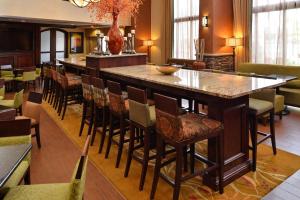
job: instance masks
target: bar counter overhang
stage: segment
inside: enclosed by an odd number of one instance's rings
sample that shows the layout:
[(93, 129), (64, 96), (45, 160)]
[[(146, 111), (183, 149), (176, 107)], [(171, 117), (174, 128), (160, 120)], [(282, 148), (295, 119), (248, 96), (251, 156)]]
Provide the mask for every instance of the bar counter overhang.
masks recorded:
[[(207, 103), (208, 107), (208, 117), (224, 122), (224, 155), (225, 163), (224, 184), (226, 185), (237, 179), (251, 170), (251, 161), (249, 157), (248, 119), (247, 114), (249, 103), (249, 94), (259, 91), (265, 88), (271, 88), (278, 87), (286, 83), (284, 80), (278, 79), (277, 80), (271, 79), (248, 77), (229, 74), (224, 74), (200, 71), (188, 70), (182, 69), (171, 76), (162, 75), (157, 71), (155, 66), (147, 65), (138, 65), (134, 66), (128, 66), (108, 68), (100, 68), (99, 75), (105, 80), (112, 80), (120, 82), (124, 86), (129, 85), (146, 88), (153, 92), (158, 92), (164, 94), (188, 99), (192, 99)], [(204, 176), (204, 183), (214, 189), (217, 189), (218, 183), (217, 173), (211, 172)], [(215, 161), (216, 155), (216, 142), (213, 138), (208, 141), (208, 158)]]

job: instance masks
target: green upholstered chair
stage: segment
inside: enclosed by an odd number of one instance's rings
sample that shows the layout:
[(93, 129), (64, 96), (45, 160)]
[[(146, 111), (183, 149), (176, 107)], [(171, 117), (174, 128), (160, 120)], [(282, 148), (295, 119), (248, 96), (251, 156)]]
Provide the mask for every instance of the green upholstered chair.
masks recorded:
[[(21, 144), (31, 144), (30, 125), (30, 119), (15, 120), (16, 111), (13, 109), (7, 109), (9, 110), (0, 111), (0, 146), (14, 145)], [(4, 188), (14, 187), (20, 184), (23, 179), (24, 179), (25, 184), (30, 184), (30, 163), (31, 157), (30, 152), (26, 157), (20, 164), (5, 184)]]
[(3, 100), (5, 97), (5, 80), (4, 79), (0, 79), (0, 100)]
[[(262, 75), (269, 75), (274, 74), (285, 75), (289, 75), (298, 77), (297, 79), (289, 82), (285, 85), (279, 88), (278, 94), (283, 95), (284, 97), (285, 105), (289, 105), (293, 106), (300, 107), (300, 67), (298, 66), (273, 65), (267, 64), (242, 63), (238, 66), (237, 70), (238, 72), (247, 73), (254, 73)], [(275, 103), (275, 110), (277, 109)]]
[(8, 190), (3, 199), (6, 200), (45, 200), (49, 199), (54, 200), (82, 200), (84, 191), (86, 176), (86, 171), (88, 159), (88, 150), (90, 137), (88, 135), (82, 155), (77, 163), (73, 174), (70, 182), (68, 183), (45, 184), (29, 185), (25, 185), (13, 187)]
[(22, 116), (17, 116), (16, 119), (30, 119), (31, 121), (31, 128), (35, 130), (35, 133), (31, 136), (36, 137), (38, 148), (41, 148), (40, 133), (40, 121), (41, 105), (40, 105), (42, 102), (42, 93), (30, 92), (28, 98), (28, 100), (24, 103), (23, 108)]
[(0, 105), (3, 106), (16, 109), (18, 111), (21, 113), (22, 113), (22, 109), (23, 97), (24, 90), (22, 90), (18, 92), (14, 95), (14, 99), (10, 100), (0, 100)]
[(25, 71), (22, 76), (17, 77), (16, 76), (14, 80), (20, 82), (22, 82), (25, 87), (27, 84), (27, 87), (30, 83), (33, 84), (34, 88), (35, 88), (36, 75), (36, 71)]
[[(144, 90), (132, 87), (127, 87), (128, 94), (129, 108), (130, 132), (130, 138), (128, 154), (126, 167), (124, 176), (127, 177), (129, 173), (132, 158), (133, 158), (142, 164), (142, 171), (140, 179), (140, 184), (139, 189), (143, 191), (147, 171), (148, 165), (149, 160), (156, 158), (153, 156), (150, 157), (150, 150), (155, 148), (154, 142), (155, 132), (155, 124), (156, 120), (155, 109), (155, 105), (150, 105), (147, 96), (146, 91)], [(134, 155), (134, 151), (143, 147), (144, 151), (143, 154), (143, 158), (141, 159)], [(135, 145), (136, 135), (140, 137), (137, 141), (141, 144)], [(142, 134), (140, 132), (135, 130), (142, 130)], [(145, 138), (143, 140), (140, 138)]]
[[(265, 90), (250, 95), (249, 102), (249, 115), (250, 129), (252, 145), (251, 149), (253, 150), (253, 166), (252, 171), (256, 171), (257, 149), (257, 145), (263, 142), (269, 138), (271, 138), (272, 143), (273, 153), (275, 156), (276, 152), (275, 129), (274, 123), (274, 119), (275, 109), (274, 110), (276, 92), (275, 89), (263, 89)], [(266, 133), (259, 131), (258, 130), (258, 119), (265, 116), (265, 115), (269, 115), (270, 117), (270, 133)], [(259, 134), (263, 136), (263, 137), (258, 140), (257, 138), (257, 134)]]

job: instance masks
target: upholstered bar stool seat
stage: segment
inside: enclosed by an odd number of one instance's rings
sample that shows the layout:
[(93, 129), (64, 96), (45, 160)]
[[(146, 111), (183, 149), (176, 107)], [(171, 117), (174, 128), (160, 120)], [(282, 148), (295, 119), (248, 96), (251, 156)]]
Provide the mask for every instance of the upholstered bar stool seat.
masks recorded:
[[(252, 158), (253, 156), (253, 163), (252, 170), (256, 172), (257, 152), (257, 146), (269, 138), (271, 139), (273, 151), (273, 154), (276, 155), (276, 144), (275, 135), (274, 114), (275, 114), (274, 110), (276, 91), (273, 89), (265, 89), (261, 91), (253, 94), (252, 93), (249, 99), (249, 118), (251, 138), (252, 143), (252, 147), (249, 148), (253, 150)], [(268, 133), (258, 131), (258, 119), (261, 118), (266, 117), (264, 116), (269, 116), (270, 120), (269, 124), (270, 126), (270, 132)], [(257, 134), (263, 136), (258, 139)]]
[(255, 111), (257, 115), (259, 115), (267, 111), (268, 111), (273, 108), (273, 103), (268, 101), (258, 99), (250, 98), (249, 99), (249, 108)]
[[(137, 88), (128, 86), (127, 88), (129, 101), (130, 138), (127, 161), (124, 176), (128, 177), (132, 159), (133, 158), (142, 164), (142, 169), (140, 181), (139, 190), (143, 190), (144, 185), (147, 171), (148, 165), (149, 160), (155, 159), (155, 156), (150, 156), (150, 150), (155, 148), (155, 136), (156, 138), (155, 127), (156, 120), (155, 107), (154, 102), (147, 99), (147, 91)], [(143, 147), (143, 158), (139, 158), (138, 156), (134, 155), (134, 151)]]

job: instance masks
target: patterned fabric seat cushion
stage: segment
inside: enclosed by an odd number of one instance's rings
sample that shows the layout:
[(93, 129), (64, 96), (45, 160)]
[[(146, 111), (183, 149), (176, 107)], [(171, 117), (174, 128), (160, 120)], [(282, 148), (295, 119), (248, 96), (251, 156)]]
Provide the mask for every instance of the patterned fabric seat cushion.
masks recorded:
[(129, 103), (128, 99), (125, 99), (123, 95), (119, 95), (109, 92), (109, 102), (110, 110), (111, 110), (116, 113), (121, 114), (128, 114), (129, 112)]
[(254, 111), (255, 111), (257, 115), (261, 114), (267, 111), (272, 109), (273, 107), (273, 103), (268, 101), (261, 100), (252, 98), (249, 98), (249, 108)]
[(22, 161), (18, 167), (16, 169), (9, 179), (7, 181), (4, 186), (4, 188), (9, 188), (13, 187), (18, 186), (21, 181), (22, 180), (30, 165), (29, 161), (25, 161), (27, 160), (23, 161)]
[(157, 109), (156, 112), (156, 127), (158, 131), (166, 137), (173, 141), (178, 141), (176, 142), (187, 140), (191, 140), (195, 138), (203, 137), (204, 138), (208, 138), (210, 134), (212, 134), (222, 130), (224, 125), (218, 121), (213, 120), (203, 116), (192, 113), (188, 113), (177, 117), (161, 111)]
[(72, 184), (70, 183), (61, 183), (57, 184), (45, 184), (31, 185), (27, 185), (17, 186), (9, 189), (8, 193), (5, 195), (4, 200), (45, 200), (49, 199), (54, 200), (71, 200), (72, 188)]
[(209, 136), (209, 135), (218, 131), (222, 130), (223, 126), (221, 125), (223, 124), (218, 121), (207, 118), (207, 117), (192, 113), (189, 113), (179, 116), (181, 124), (180, 125), (180, 132), (181, 140), (187, 140), (199, 137), (200, 136)]

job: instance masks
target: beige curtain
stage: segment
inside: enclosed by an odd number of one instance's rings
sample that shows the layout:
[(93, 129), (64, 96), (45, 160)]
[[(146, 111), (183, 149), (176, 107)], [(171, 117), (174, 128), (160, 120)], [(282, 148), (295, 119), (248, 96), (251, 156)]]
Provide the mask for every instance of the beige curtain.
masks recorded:
[(250, 62), (250, 50), (251, 44), (250, 46), (251, 35), (252, 5), (252, 0), (233, 0), (234, 21), (234, 36), (237, 38), (243, 38), (243, 46), (237, 47), (236, 50), (236, 65), (237, 67), (240, 63), (249, 62)]
[(165, 0), (165, 59), (165, 64), (169, 58), (172, 58), (172, 40), (173, 36), (172, 32), (173, 28), (173, 0)]

